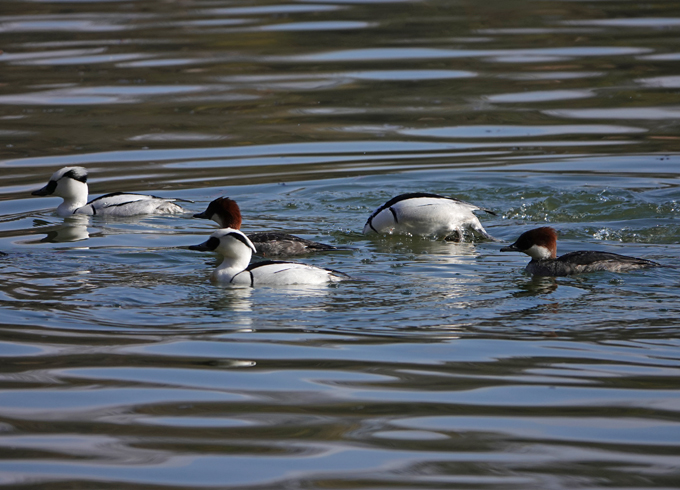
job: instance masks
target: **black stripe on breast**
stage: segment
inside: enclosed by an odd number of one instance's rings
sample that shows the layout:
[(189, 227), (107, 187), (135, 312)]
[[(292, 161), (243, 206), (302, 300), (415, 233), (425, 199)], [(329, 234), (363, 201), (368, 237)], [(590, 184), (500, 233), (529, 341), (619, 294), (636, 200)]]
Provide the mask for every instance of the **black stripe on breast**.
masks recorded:
[(377, 233), (379, 233), (374, 227), (372, 223), (372, 221), (374, 216), (370, 216), (367, 222), (367, 223), (372, 230)]
[(231, 278), (230, 283), (233, 284), (235, 278), (247, 271), (250, 276), (250, 287), (253, 287), (254, 285), (254, 277), (252, 273), (248, 270), (247, 269), (243, 271), (236, 274)]
[(398, 223), (398, 219), (396, 211), (395, 212), (394, 208), (390, 207), (389, 209), (391, 212), (393, 216), (395, 223), (399, 224)]
[(252, 263), (245, 269), (250, 275), (251, 283), (251, 287), (254, 287), (254, 276), (252, 271), (258, 268), (265, 266), (276, 264), (290, 264), (291, 262), (271, 260), (264, 260), (256, 263)]
[(247, 271), (251, 271), (260, 267), (269, 265), (278, 264), (287, 264), (292, 262), (273, 260), (263, 260), (265, 261), (254, 262), (256, 263), (251, 263), (246, 269)]

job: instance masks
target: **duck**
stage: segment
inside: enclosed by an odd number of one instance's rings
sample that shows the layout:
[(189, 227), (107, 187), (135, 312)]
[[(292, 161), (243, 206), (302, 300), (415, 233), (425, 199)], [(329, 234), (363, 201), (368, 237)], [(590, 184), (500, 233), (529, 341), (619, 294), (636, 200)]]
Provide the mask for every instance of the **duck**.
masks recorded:
[[(330, 245), (309, 240), (289, 234), (278, 232), (261, 232), (247, 235), (250, 241), (254, 244), (257, 254), (261, 256), (301, 255), (313, 252), (321, 252), (339, 250), (341, 248)], [(230, 228), (240, 230), (242, 221), (241, 211), (237, 203), (228, 197), (219, 197), (209, 204), (205, 211), (192, 215), (196, 218), (213, 220), (222, 228)]]
[(255, 246), (245, 234), (239, 230), (232, 228), (222, 228), (211, 234), (209, 239), (201, 244), (189, 246), (189, 250), (204, 251), (214, 251), (221, 255), (223, 259), (219, 266), (212, 272), (211, 279), (217, 283), (255, 287), (263, 285), (270, 286), (303, 285), (317, 285), (336, 282), (351, 278), (346, 274), (338, 271), (295, 262), (268, 260), (253, 263), (249, 265), (252, 255), (256, 250)]
[(88, 173), (84, 167), (72, 166), (62, 168), (53, 174), (47, 184), (42, 188), (31, 193), (35, 196), (48, 196), (53, 195), (63, 198), (63, 202), (58, 206), (56, 212), (59, 216), (64, 217), (79, 214), (94, 216), (111, 216), (124, 217), (147, 214), (177, 214), (187, 212), (184, 208), (174, 202), (187, 200), (165, 198), (141, 194), (117, 192), (104, 195), (88, 202), (88, 187), (87, 183)]
[(421, 192), (401, 194), (391, 199), (379, 207), (370, 215), (363, 229), (363, 234), (404, 234), (426, 236), (432, 236), (445, 239), (463, 240), (465, 231), (472, 230), (486, 239), (497, 241), (494, 237), (488, 234), (473, 211), (481, 210), (492, 215), (497, 214), (492, 211), (455, 198), (436, 194)]
[(556, 251), (557, 231), (551, 227), (541, 227), (522, 233), (519, 238), (512, 244), (499, 250), (503, 252), (517, 251), (529, 255), (532, 259), (526, 267), (526, 272), (536, 276), (563, 276), (600, 271), (623, 272), (662, 266), (660, 264), (650, 260), (600, 251), (578, 251), (565, 254), (557, 258)]

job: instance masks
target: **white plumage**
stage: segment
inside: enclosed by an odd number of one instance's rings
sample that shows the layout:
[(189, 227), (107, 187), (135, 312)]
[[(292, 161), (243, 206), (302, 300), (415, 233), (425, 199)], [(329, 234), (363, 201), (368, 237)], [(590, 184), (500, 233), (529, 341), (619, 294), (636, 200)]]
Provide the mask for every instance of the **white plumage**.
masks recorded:
[(182, 207), (175, 203), (176, 199), (156, 197), (156, 196), (119, 192), (105, 195), (88, 202), (87, 170), (82, 167), (66, 167), (54, 173), (46, 186), (32, 193), (37, 196), (45, 196), (54, 195), (63, 198), (63, 202), (57, 207), (57, 215), (64, 217), (76, 214), (126, 217), (145, 214), (174, 214), (186, 212)]
[(263, 261), (249, 265), (250, 260), (256, 249), (247, 236), (238, 230), (230, 228), (226, 228), (214, 232), (208, 240), (201, 244), (188, 247), (193, 250), (206, 251), (214, 251), (222, 255), (223, 261), (212, 273), (211, 277), (215, 282), (239, 285), (254, 286), (266, 285), (275, 286), (306, 284), (310, 285), (334, 282), (350, 278), (345, 274), (337, 271), (294, 262), (274, 261)]
[(368, 219), (363, 230), (364, 234), (373, 232), (381, 234), (408, 234), (443, 238), (454, 236), (459, 240), (463, 239), (465, 231), (471, 230), (488, 239), (496, 240), (488, 234), (473, 211), (481, 210), (491, 214), (496, 214), (489, 210), (454, 198), (428, 193), (410, 193), (397, 196), (376, 209)]

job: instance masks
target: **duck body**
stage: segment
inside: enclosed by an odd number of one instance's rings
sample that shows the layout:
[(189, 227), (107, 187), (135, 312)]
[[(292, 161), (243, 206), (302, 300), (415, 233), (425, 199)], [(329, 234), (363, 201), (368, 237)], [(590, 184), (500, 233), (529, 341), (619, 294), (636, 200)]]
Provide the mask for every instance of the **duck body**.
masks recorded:
[[(247, 235), (254, 246), (257, 254), (263, 256), (301, 255), (309, 253), (339, 250), (339, 248), (334, 246), (309, 240), (281, 232), (261, 232)], [(214, 221), (222, 228), (240, 229), (242, 221), (240, 209), (236, 202), (226, 197), (221, 197), (212, 201), (204, 212), (195, 214), (194, 218), (210, 219)]]
[(659, 264), (650, 260), (601, 251), (580, 251), (572, 252), (556, 257), (556, 231), (550, 227), (541, 227), (524, 233), (510, 246), (501, 248), (501, 251), (518, 251), (529, 255), (532, 259), (525, 269), (529, 274), (540, 276), (565, 276), (584, 273), (603, 271), (616, 272), (624, 272), (661, 266)]
[(94, 216), (111, 216), (124, 217), (148, 214), (176, 214), (186, 212), (186, 210), (176, 203), (177, 199), (165, 198), (149, 195), (118, 192), (104, 195), (88, 202), (87, 170), (82, 167), (66, 167), (54, 173), (46, 186), (32, 193), (37, 196), (47, 196), (54, 195), (63, 198), (63, 202), (58, 206), (56, 211), (59, 216), (65, 217), (75, 214), (80, 214)]
[(368, 219), (363, 229), (363, 233), (367, 234), (372, 232), (380, 234), (405, 234), (437, 237), (441, 238), (452, 237), (462, 241), (465, 231), (472, 230), (487, 239), (496, 240), (488, 234), (473, 211), (481, 210), (491, 214), (496, 214), (489, 210), (451, 197), (427, 193), (408, 193), (394, 197), (378, 208), (373, 213)]
[(145, 214), (177, 214), (185, 212), (186, 210), (174, 202), (174, 199), (163, 198), (155, 196), (130, 193), (126, 193), (118, 192), (104, 195), (88, 202), (85, 206), (77, 209), (73, 214), (99, 215), (124, 217)]
[(212, 280), (219, 283), (256, 287), (261, 285), (272, 286), (303, 285), (318, 285), (341, 281), (350, 277), (345, 274), (335, 270), (322, 268), (294, 262), (278, 261), (263, 261), (248, 265), (252, 255), (255, 251), (255, 247), (245, 234), (236, 229), (226, 228), (215, 231), (206, 242), (188, 248), (193, 250), (204, 251), (214, 251), (222, 255), (223, 259), (219, 266), (214, 270), (211, 276)]
[(659, 266), (661, 264), (648, 260), (613, 253), (594, 251), (578, 251), (565, 254), (555, 259), (534, 259), (527, 265), (526, 270), (529, 274), (540, 276), (564, 276), (598, 271), (623, 272)]
[(296, 236), (284, 233), (276, 232), (262, 232), (247, 235), (256, 248), (256, 254), (263, 256), (300, 255), (315, 252), (321, 252), (338, 250), (338, 247), (306, 239)]
[[(244, 285), (253, 287), (262, 285), (273, 286), (279, 286), (303, 284), (315, 285), (341, 281), (350, 277), (338, 271), (293, 262), (265, 260), (251, 264), (243, 271), (233, 276), (228, 282), (237, 285)], [(214, 272), (213, 278), (219, 282), (224, 282), (219, 279)]]

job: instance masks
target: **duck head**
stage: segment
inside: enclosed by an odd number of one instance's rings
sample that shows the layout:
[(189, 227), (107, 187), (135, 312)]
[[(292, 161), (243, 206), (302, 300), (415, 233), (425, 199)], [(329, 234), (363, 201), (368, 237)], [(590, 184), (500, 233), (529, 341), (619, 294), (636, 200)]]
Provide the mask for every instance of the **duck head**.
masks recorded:
[(207, 219), (211, 219), (223, 228), (231, 228), (237, 230), (241, 228), (242, 218), (239, 206), (235, 201), (230, 199), (227, 197), (221, 197), (212, 201), (204, 212), (193, 215), (196, 218)]
[(552, 259), (556, 259), (556, 244), (557, 234), (556, 230), (551, 227), (542, 227), (530, 230), (520, 235), (518, 239), (512, 244), (506, 247), (500, 249), (501, 252), (514, 251), (525, 253), (535, 260)]

